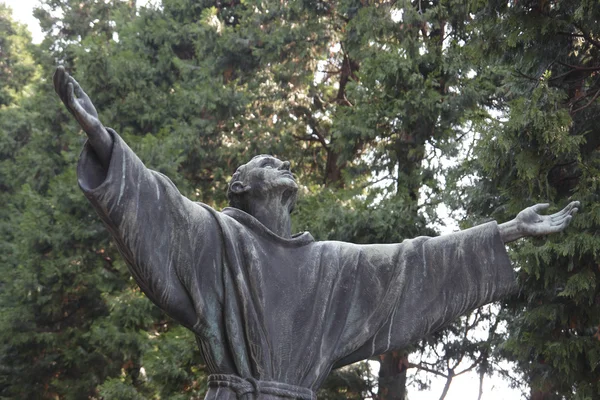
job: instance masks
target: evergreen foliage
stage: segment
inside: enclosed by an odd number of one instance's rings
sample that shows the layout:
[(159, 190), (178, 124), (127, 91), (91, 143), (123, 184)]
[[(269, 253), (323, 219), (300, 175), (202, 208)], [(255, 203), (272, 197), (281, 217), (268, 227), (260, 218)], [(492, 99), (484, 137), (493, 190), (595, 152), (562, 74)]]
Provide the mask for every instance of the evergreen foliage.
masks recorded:
[[(0, 58), (0, 352), (0, 396), (8, 398), (202, 399), (207, 376), (192, 334), (168, 318), (139, 291), (108, 234), (76, 186), (76, 162), (85, 137), (52, 91), (50, 78), (57, 63), (66, 66), (94, 100), (103, 123), (119, 132), (147, 166), (168, 175), (184, 195), (219, 209), (226, 205), (226, 183), (236, 167), (258, 153), (269, 153), (290, 160), (302, 186), (294, 222), (296, 230), (310, 230), (316, 238), (365, 243), (390, 243), (421, 235), (435, 235), (436, 206), (443, 199), (455, 210), (465, 207), (470, 223), (491, 217), (503, 222), (536, 201), (549, 200), (558, 207), (572, 197), (581, 200), (585, 208), (568, 234), (547, 240), (519, 241), (511, 250), (519, 268), (522, 295), (507, 304), (499, 318), (486, 308), (415, 346), (419, 355), (437, 354), (439, 358), (429, 364), (409, 362), (402, 351), (383, 360), (388, 380), (379, 382), (379, 399), (403, 398), (406, 368), (418, 368), (446, 376), (449, 384), (461, 359), (485, 375), (500, 355), (515, 360), (536, 395), (598, 399), (598, 247), (594, 236), (598, 221), (598, 138), (595, 119), (600, 82), (598, 78), (597, 6), (592, 2), (411, 0), (365, 2), (356, 0), (224, 1), (165, 0), (156, 6), (136, 7), (135, 2), (83, 0), (43, 0), (35, 12), (47, 37), (35, 47), (23, 27), (12, 20), (8, 9), (0, 4)], [(368, 363), (335, 371), (319, 393), (319, 398), (363, 398), (375, 396)], [(436, 159), (456, 155), (468, 128), (479, 133), (461, 170), (445, 171)], [(486, 341), (467, 334), (482, 322), (489, 333)], [(501, 319), (506, 321), (509, 335), (504, 343), (497, 329)], [(472, 187), (460, 187), (458, 178), (475, 174)], [(504, 114), (498, 121), (487, 113), (494, 107)]]
[(567, 233), (545, 239), (520, 241), (511, 248), (511, 257), (519, 268), (520, 295), (506, 305), (507, 338), (500, 348), (502, 354), (515, 361), (523, 374), (532, 399), (600, 399), (599, 337), (598, 324), (600, 319), (598, 253), (598, 177), (600, 165), (598, 161), (598, 96), (600, 85), (597, 74), (599, 50), (597, 17), (600, 9), (596, 2), (514, 2), (492, 1), (486, 10), (486, 22), (483, 33), (489, 40), (483, 50), (504, 77), (498, 93), (502, 101), (498, 103), (502, 118), (495, 122), (489, 121), (474, 152), (475, 158), (467, 161), (468, 169), (477, 173), (480, 179), (475, 187), (471, 188), (467, 214), (490, 217), (502, 221), (528, 205), (538, 202), (549, 202), (558, 208), (572, 199), (579, 199), (584, 207)]

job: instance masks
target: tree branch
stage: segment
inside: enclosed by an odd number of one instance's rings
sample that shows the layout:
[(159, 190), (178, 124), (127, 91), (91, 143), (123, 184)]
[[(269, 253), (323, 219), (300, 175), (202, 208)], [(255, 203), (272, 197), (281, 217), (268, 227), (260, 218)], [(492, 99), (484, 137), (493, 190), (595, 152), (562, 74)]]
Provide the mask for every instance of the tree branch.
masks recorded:
[(393, 176), (390, 174), (388, 174), (376, 180), (367, 182), (360, 187), (363, 189), (365, 189), (378, 183), (388, 179), (393, 179)]
[(558, 31), (557, 34), (566, 36), (575, 37), (585, 37), (581, 34), (579, 34), (570, 32), (562, 31)]
[(451, 383), (454, 376), (454, 371), (451, 369), (450, 368), (448, 375), (444, 388), (440, 397), (439, 400), (444, 400), (447, 394)]
[(532, 77), (525, 74), (520, 71), (516, 70), (515, 72), (517, 75), (532, 81), (539, 82), (539, 78)]
[(594, 95), (592, 99), (587, 103), (585, 105), (578, 108), (570, 112), (571, 116), (572, 115), (588, 107), (597, 99), (600, 94), (600, 88)]
[(485, 375), (485, 371), (482, 369), (479, 374), (479, 390), (478, 399), (476, 400), (480, 400), (482, 399), (483, 391), (483, 383)]
[(469, 367), (465, 369), (458, 373), (454, 374), (454, 376), (459, 376), (468, 372), (472, 370), (478, 365), (480, 364), (483, 359), (483, 352)]
[(316, 141), (321, 142), (319, 138), (317, 137), (311, 136), (313, 135), (300, 136), (292, 134), (292, 137), (298, 140), (307, 141)]
[(573, 23), (573, 27), (574, 26), (581, 31), (584, 38), (585, 39), (591, 43), (595, 47), (600, 49), (600, 42), (592, 38), (590, 34), (584, 29), (579, 24)]
[(600, 66), (590, 67), (585, 67), (568, 64), (557, 60), (556, 62), (561, 65), (567, 67), (571, 68), (578, 71), (595, 71), (600, 70)]
[[(319, 131), (318, 127), (318, 123), (314, 117), (311, 110), (304, 106), (296, 106), (295, 109), (300, 115), (296, 115), (303, 117), (312, 131), (312, 134), (316, 136), (318, 141), (319, 141), (327, 152), (329, 152), (329, 147), (325, 138), (323, 134)], [(302, 140), (310, 140), (305, 138)]]
[(447, 377), (449, 376), (441, 372), (427, 367), (421, 364), (417, 364), (411, 363), (409, 361), (407, 369), (410, 368), (414, 368), (428, 372), (445, 378), (449, 378)]
[(340, 71), (339, 87), (338, 92), (336, 98), (336, 102), (348, 106), (353, 106), (348, 100), (346, 96), (346, 87), (350, 79), (356, 79), (354, 72), (358, 70), (358, 62), (351, 60), (348, 54), (345, 49), (344, 45), (340, 41), (340, 45), (343, 56), (342, 59), (342, 63)]
[[(555, 77), (550, 78), (549, 81), (554, 81), (565, 77), (573, 73), (578, 72), (590, 72), (600, 71), (600, 66), (592, 67), (585, 67), (577, 66), (565, 63), (562, 62), (557, 60), (556, 63), (559, 63), (558, 64), (572, 69), (570, 70), (565, 72)], [(582, 76), (582, 78), (580, 80), (584, 78)]]

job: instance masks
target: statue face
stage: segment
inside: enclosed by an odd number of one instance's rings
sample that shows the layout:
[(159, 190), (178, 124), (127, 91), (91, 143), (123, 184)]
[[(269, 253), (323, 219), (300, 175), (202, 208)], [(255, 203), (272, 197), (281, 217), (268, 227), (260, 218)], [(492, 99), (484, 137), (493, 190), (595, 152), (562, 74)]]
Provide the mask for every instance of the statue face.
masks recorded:
[(233, 176), (228, 188), (228, 197), (230, 201), (230, 206), (251, 213), (252, 204), (256, 205), (266, 200), (268, 203), (273, 202), (286, 205), (289, 212), (293, 210), (295, 205), (298, 189), (295, 179), (290, 170), (290, 163), (287, 161), (284, 162), (274, 157), (266, 155), (262, 155), (254, 158), (249, 162), (239, 168)]
[(245, 165), (244, 184), (250, 186), (250, 191), (271, 191), (279, 189), (297, 191), (298, 187), (294, 177), (290, 170), (290, 163), (287, 161), (283, 162), (275, 157), (269, 156), (260, 156), (253, 159)]

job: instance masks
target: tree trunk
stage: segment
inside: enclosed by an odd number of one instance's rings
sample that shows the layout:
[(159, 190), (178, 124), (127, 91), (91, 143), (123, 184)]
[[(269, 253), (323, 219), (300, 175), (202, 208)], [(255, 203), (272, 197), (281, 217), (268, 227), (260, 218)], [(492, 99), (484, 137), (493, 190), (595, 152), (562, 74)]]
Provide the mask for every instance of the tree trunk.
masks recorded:
[(334, 150), (329, 150), (327, 154), (327, 158), (325, 176), (325, 183), (330, 186), (339, 188), (343, 186), (342, 175), (342, 171), (346, 164), (338, 165), (339, 156)]
[[(410, 199), (416, 205), (418, 201), (419, 190), (421, 186), (422, 182), (415, 177), (416, 171), (420, 170), (424, 156), (425, 143), (420, 136), (407, 134), (403, 134), (400, 139), (395, 143), (395, 149), (398, 165), (398, 172), (397, 183), (399, 192), (400, 186), (404, 186), (408, 191)], [(380, 364), (378, 394), (378, 400), (407, 400), (406, 379), (406, 374), (408, 366), (408, 353), (404, 350), (388, 352), (380, 356)]]
[(532, 389), (531, 391), (530, 400), (555, 400), (556, 398), (550, 394), (546, 392), (544, 392), (540, 390), (536, 390)]
[(394, 351), (380, 355), (380, 365), (377, 400), (407, 400), (406, 385), (406, 375), (408, 363), (407, 354), (403, 351)]

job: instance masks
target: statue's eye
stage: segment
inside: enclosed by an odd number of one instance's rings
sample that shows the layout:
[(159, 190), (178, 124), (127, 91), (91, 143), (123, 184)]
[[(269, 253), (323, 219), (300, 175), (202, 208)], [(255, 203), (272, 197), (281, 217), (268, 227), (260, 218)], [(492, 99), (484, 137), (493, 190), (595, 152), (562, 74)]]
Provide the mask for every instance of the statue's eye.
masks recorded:
[(273, 168), (272, 165), (265, 165), (264, 168), (268, 168), (269, 169)]

